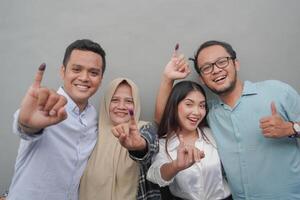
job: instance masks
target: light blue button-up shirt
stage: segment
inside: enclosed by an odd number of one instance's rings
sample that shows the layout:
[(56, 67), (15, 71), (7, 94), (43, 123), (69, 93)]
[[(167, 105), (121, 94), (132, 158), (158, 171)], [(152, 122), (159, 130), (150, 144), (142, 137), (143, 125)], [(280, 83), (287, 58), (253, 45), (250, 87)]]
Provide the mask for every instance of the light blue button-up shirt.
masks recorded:
[(72, 200), (78, 200), (78, 193), (79, 183), (88, 159), (97, 139), (97, 113), (95, 109), (92, 105), (88, 104), (84, 111), (80, 113), (78, 107), (68, 95), (67, 95), (61, 87), (57, 92), (66, 97), (68, 101), (66, 109), (68, 115), (67, 119), (60, 123), (45, 128), (42, 134), (35, 136), (31, 136), (20, 133), (17, 127), (18, 111), (14, 115), (14, 132), (20, 135), (21, 139), (15, 166), (15, 171), (9, 191), (8, 200)]
[(267, 81), (256, 83), (245, 81), (242, 95), (234, 107), (230, 107), (219, 100), (212, 101), (210, 107), (208, 118), (209, 123), (217, 143), (220, 157), (227, 175), (234, 199), (261, 200), (291, 200), (300, 199), (300, 148), (297, 139), (286, 137), (278, 139), (264, 137), (259, 125), (259, 120), (263, 117), (271, 115), (271, 102), (274, 101), (278, 112), (284, 120), (298, 122), (300, 121), (300, 97), (298, 93), (287, 84), (277, 81)]

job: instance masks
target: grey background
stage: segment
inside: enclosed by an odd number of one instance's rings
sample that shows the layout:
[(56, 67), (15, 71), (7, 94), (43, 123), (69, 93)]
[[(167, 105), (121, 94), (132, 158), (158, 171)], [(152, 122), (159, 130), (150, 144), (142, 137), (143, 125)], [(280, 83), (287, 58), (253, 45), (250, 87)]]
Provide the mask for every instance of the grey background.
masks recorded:
[[(58, 73), (66, 46), (77, 39), (89, 38), (100, 43), (106, 51), (108, 64), (101, 90), (92, 99), (93, 104), (98, 108), (101, 91), (111, 79), (121, 76), (132, 78), (140, 87), (143, 110), (142, 119), (152, 121), (155, 96), (158, 88), (162, 70), (169, 59), (176, 43), (180, 42), (180, 51), (190, 57), (202, 42), (212, 39), (224, 40), (232, 44), (237, 51), (238, 57), (241, 63), (241, 78), (256, 81), (267, 79), (276, 79), (284, 81), (291, 85), (299, 92), (300, 58), (299, 54), (300, 44), (300, 14), (299, 9), (300, 1), (296, 0), (229, 0), (225, 1), (209, 0), (102, 0), (82, 1), (70, 0), (50, 1), (28, 0), (24, 1), (8, 0), (1, 0), (0, 5), (0, 60), (1, 64), (0, 85), (1, 90), (0, 107), (1, 114), (0, 121), (0, 193), (8, 188), (12, 176), (19, 140), (12, 132), (11, 126), (14, 112), (18, 107), (25, 92), (32, 81), (35, 72), (40, 63), (47, 62), (47, 67), (43, 85), (56, 89), (61, 83)], [(193, 69), (193, 73), (188, 79), (198, 80)]]

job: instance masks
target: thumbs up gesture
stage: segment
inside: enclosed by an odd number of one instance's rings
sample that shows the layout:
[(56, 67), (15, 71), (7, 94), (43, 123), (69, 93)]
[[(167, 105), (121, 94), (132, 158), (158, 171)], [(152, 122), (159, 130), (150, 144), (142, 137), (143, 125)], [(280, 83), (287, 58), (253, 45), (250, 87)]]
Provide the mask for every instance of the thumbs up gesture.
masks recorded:
[(134, 115), (133, 110), (129, 110), (128, 112), (130, 116), (130, 119), (128, 123), (119, 124), (119, 125), (112, 127), (112, 129), (111, 129), (114, 136), (119, 139), (120, 144), (128, 150), (132, 151), (141, 150), (145, 150), (147, 146), (147, 144), (145, 140), (141, 135), (139, 131), (138, 126), (134, 118)]
[(67, 114), (64, 107), (67, 102), (66, 98), (58, 94), (54, 91), (47, 88), (41, 87), (41, 83), (46, 66), (43, 62), (40, 66), (37, 72), (33, 83), (28, 90), (21, 104), (19, 116), (18, 121), (21, 128), (27, 133), (34, 133), (46, 127), (60, 122), (67, 118)]
[(292, 124), (291, 122), (287, 122), (281, 117), (277, 111), (276, 106), (274, 102), (272, 102), (271, 105), (271, 115), (260, 119), (260, 127), (262, 130), (262, 132), (265, 137), (278, 138), (285, 137), (291, 135), (293, 132)]

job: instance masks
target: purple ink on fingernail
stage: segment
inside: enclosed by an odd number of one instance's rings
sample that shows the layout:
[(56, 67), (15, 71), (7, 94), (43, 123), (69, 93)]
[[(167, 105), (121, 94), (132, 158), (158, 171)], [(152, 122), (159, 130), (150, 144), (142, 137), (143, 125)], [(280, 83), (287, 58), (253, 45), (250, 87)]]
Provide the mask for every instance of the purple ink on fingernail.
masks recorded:
[(133, 110), (131, 109), (129, 109), (129, 112), (130, 116), (133, 116), (134, 114)]
[(47, 64), (43, 63), (39, 66), (39, 71), (44, 71), (46, 67), (46, 65)]
[(175, 47), (175, 51), (177, 51), (179, 48), (179, 44), (177, 43)]

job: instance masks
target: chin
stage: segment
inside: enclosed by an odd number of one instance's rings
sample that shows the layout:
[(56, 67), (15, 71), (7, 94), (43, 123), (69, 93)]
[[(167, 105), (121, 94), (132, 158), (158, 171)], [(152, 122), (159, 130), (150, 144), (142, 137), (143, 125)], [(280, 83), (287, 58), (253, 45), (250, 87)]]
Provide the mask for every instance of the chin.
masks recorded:
[(116, 119), (111, 122), (115, 125), (117, 125), (128, 122), (130, 120), (124, 119)]
[(189, 132), (192, 132), (196, 130), (197, 128), (197, 126), (187, 126), (189, 127), (186, 127), (183, 129)]
[(218, 95), (222, 95), (232, 91), (234, 89), (234, 85), (227, 85), (229, 86), (217, 87), (208, 87), (212, 92)]

